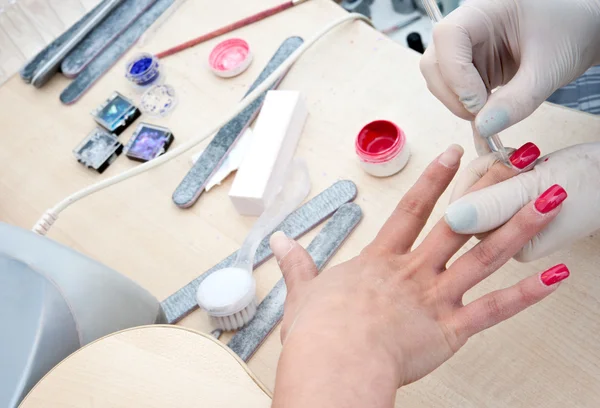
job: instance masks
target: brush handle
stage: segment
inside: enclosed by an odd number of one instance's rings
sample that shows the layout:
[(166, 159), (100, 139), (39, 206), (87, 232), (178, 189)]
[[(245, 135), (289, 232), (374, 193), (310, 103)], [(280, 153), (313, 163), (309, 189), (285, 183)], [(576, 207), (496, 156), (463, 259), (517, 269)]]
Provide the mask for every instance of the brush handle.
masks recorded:
[(164, 51), (155, 55), (160, 59), (161, 59), (177, 53), (227, 33), (262, 20), (273, 15), (286, 10), (299, 3), (294, 1), (288, 1), (284, 3), (273, 7), (218, 29)]
[[(297, 239), (312, 229), (336, 211), (344, 204), (354, 200), (357, 194), (357, 189), (355, 184), (347, 179), (337, 182), (304, 204), (287, 217), (277, 228), (293, 239)], [(198, 307), (196, 296), (197, 290), (202, 281), (215, 272), (221, 269), (232, 266), (237, 254), (233, 253), (190, 282), (161, 302), (161, 306), (170, 325), (179, 321)], [(267, 261), (273, 255), (268, 240), (264, 240), (260, 246), (255, 256), (254, 263), (255, 268)]]
[(255, 253), (263, 239), (270, 233), (291, 213), (297, 208), (308, 195), (310, 191), (310, 180), (306, 163), (301, 159), (297, 158), (290, 164), (285, 176), (281, 190), (275, 197), (272, 202), (264, 211), (253, 226), (238, 252), (235, 265), (251, 272), (253, 268)]

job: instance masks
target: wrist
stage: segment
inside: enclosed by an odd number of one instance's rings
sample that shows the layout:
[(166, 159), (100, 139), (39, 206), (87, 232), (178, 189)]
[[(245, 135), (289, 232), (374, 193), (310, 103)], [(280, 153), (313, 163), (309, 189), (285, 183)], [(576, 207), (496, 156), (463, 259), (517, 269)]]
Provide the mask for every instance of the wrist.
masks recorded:
[(308, 407), (315, 408), (336, 406), (345, 407), (359, 406), (380, 407), (392, 407), (397, 389), (402, 382), (402, 378), (399, 366), (381, 350), (370, 348), (368, 343), (336, 334), (332, 328), (324, 332), (304, 332), (297, 330), (287, 338), (278, 365), (274, 404), (278, 408)]

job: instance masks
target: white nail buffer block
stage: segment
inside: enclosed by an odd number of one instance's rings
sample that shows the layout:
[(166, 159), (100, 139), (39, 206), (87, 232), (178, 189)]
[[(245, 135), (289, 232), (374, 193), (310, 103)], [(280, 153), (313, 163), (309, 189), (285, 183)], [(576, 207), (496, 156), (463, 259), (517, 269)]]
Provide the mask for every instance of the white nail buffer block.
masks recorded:
[(229, 196), (237, 211), (243, 215), (258, 216), (263, 212), (278, 191), (288, 166), (292, 159), (308, 113), (304, 99), (298, 91), (274, 90), (267, 93), (261, 110), (256, 121), (253, 132), (253, 141), (240, 166), (230, 191)]

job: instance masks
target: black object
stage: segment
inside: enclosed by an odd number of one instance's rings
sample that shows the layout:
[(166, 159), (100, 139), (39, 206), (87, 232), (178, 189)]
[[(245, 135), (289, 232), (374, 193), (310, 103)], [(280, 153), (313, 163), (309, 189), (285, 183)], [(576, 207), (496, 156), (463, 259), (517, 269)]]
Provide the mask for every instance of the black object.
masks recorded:
[(102, 174), (116, 158), (120, 155), (123, 150), (123, 145), (118, 141), (116, 136), (102, 128), (97, 127), (89, 134), (82, 141), (73, 151), (75, 156), (78, 161), (87, 167), (95, 170)]
[(139, 117), (142, 116), (140, 110), (134, 106), (133, 102), (126, 98), (118, 92), (114, 92), (105, 102), (92, 112), (92, 115), (97, 123), (112, 133), (118, 136), (132, 123)]
[(422, 54), (424, 53), (424, 47), (420, 34), (416, 32), (411, 32), (407, 37), (407, 43), (409, 48), (413, 49), (413, 50)]

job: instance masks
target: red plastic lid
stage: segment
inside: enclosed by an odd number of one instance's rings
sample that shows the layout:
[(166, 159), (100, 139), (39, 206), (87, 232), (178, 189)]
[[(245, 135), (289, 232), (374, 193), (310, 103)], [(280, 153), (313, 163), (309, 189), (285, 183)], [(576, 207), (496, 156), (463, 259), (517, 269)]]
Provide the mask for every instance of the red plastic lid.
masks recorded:
[(359, 133), (356, 139), (355, 146), (357, 155), (364, 161), (375, 163), (380, 163), (388, 161), (397, 155), (404, 147), (406, 138), (403, 131), (396, 125), (392, 122), (385, 120), (376, 120), (364, 126)]
[(209, 63), (210, 67), (215, 74), (222, 77), (233, 77), (238, 75), (245, 71), (249, 66), (252, 60), (252, 55), (248, 43), (242, 39), (235, 38), (226, 40), (216, 45), (209, 57)]

